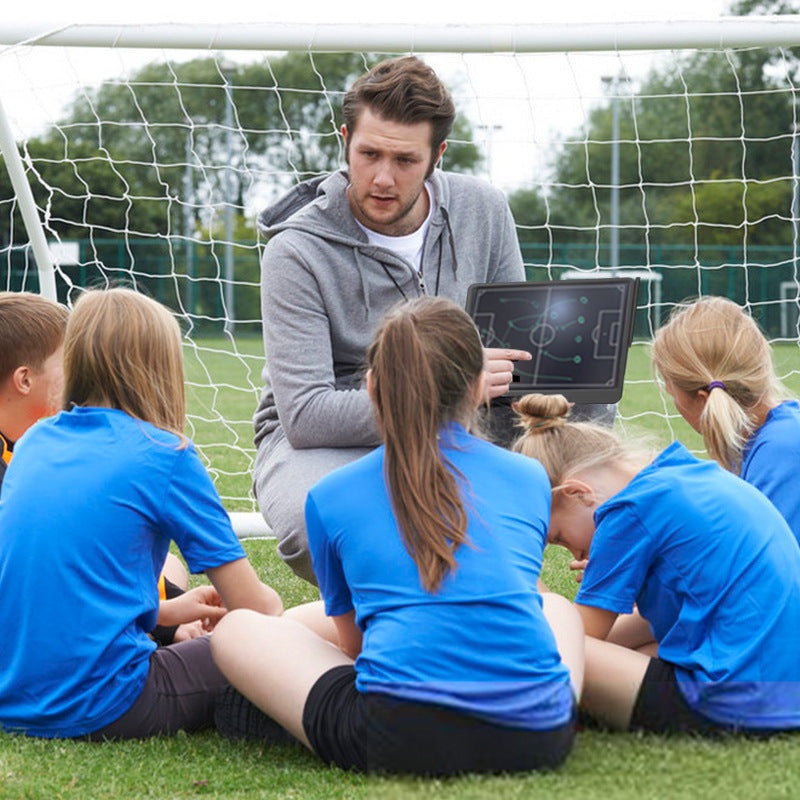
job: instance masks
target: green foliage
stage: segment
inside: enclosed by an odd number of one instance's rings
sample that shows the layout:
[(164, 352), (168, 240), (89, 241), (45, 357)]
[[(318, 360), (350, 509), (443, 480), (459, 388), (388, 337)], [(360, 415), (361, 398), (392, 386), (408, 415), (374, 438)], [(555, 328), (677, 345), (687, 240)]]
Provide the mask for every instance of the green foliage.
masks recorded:
[[(221, 230), (224, 203), (232, 204), (241, 227), (246, 209), (301, 179), (338, 168), (344, 161), (341, 106), (344, 93), (354, 79), (379, 60), (376, 55), (356, 53), (314, 53), (294, 51), (250, 64), (225, 64), (212, 55), (183, 62), (153, 62), (142, 67), (125, 80), (107, 80), (93, 88), (84, 88), (73, 99), (62, 119), (45, 133), (23, 144), (28, 161), (28, 175), (38, 205), (44, 209), (47, 228), (65, 238), (144, 236), (164, 237)], [(469, 121), (458, 117), (446, 161), (450, 170), (473, 171), (481, 161)], [(0, 243), (11, 243), (12, 224), (21, 222), (10, 214), (0, 220)], [(0, 181), (0, 203), (14, 198), (9, 184)], [(247, 239), (256, 236), (251, 224)]]
[[(792, 150), (793, 100), (798, 73), (797, 54), (790, 50), (778, 52), (760, 48), (726, 52), (706, 51), (674, 55), (656, 63), (638, 87), (621, 79), (610, 85), (608, 101), (590, 110), (584, 128), (567, 140), (553, 157), (552, 180), (547, 190), (523, 190), (510, 198), (523, 242), (537, 243), (548, 236), (553, 244), (582, 242), (599, 246), (599, 263), (607, 263), (610, 226), (614, 113), (618, 115), (619, 198), (620, 243), (641, 243), (646, 233), (648, 246), (747, 245), (787, 245), (791, 243)], [(759, 14), (765, 12), (757, 3), (741, 3)], [(551, 230), (543, 230), (546, 219)]]

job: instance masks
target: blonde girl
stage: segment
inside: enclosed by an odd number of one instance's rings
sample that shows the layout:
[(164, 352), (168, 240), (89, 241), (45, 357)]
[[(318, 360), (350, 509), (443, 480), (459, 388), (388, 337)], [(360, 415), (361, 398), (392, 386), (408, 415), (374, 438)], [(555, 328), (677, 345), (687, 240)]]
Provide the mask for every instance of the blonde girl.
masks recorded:
[[(796, 631), (800, 621), (800, 551), (784, 519), (760, 492), (714, 462), (698, 460), (676, 442), (654, 458), (620, 441), (610, 430), (583, 423), (568, 423), (569, 403), (561, 396), (527, 395), (518, 405), (524, 432), (514, 448), (544, 464), (553, 492), (548, 542), (566, 547), (578, 561), (588, 560), (575, 602), (586, 631), (586, 665), (583, 704), (588, 712), (612, 728), (713, 735), (729, 731), (767, 733), (800, 727), (800, 693), (797, 682), (800, 646)], [(633, 647), (619, 646), (613, 629), (620, 615), (631, 614), (635, 605), (650, 631)]]
[(483, 394), (484, 366), (481, 343), (471, 319), (450, 300), (424, 298), (400, 305), (384, 319), (368, 352), (368, 388), (385, 444), (359, 460), (328, 475), (311, 489), (305, 509), (313, 563), (326, 609), (337, 630), (338, 650), (295, 621), (231, 612), (212, 635), (212, 652), (233, 685), (328, 763), (361, 770), (444, 775), (468, 771), (512, 771), (555, 767), (565, 759), (573, 743), (573, 697), (580, 692), (583, 638), (577, 615), (563, 597), (541, 597), (536, 588), (546, 536), (550, 490), (540, 465), (477, 438), (467, 431)]
[(653, 344), (653, 366), (661, 375), (678, 411), (703, 437), (709, 456), (762, 491), (781, 512), (800, 542), (800, 494), (794, 486), (800, 466), (800, 403), (790, 399), (775, 375), (769, 343), (753, 319), (735, 303), (722, 297), (709, 297), (676, 309), (668, 323), (658, 331)]
[(169, 602), (170, 618), (158, 620), (165, 625), (207, 618), (211, 627), (229, 608), (248, 607), (267, 613), (281, 613), (278, 595), (261, 584), (247, 560), (196, 450), (183, 434), (185, 405), (179, 328), (167, 308), (126, 288), (87, 292), (78, 300), (67, 325), (64, 348), (64, 411), (33, 426), (18, 442), (0, 499), (0, 592), (21, 602), (1, 604), (0, 623), (7, 632), (0, 654), (0, 724), (4, 730), (44, 737), (132, 738), (200, 728), (213, 724), (214, 697), (225, 682), (210, 656), (208, 636), (157, 649), (148, 635), (159, 615), (158, 579), (171, 539), (177, 543), (192, 572), (206, 571), (214, 587), (199, 587)]

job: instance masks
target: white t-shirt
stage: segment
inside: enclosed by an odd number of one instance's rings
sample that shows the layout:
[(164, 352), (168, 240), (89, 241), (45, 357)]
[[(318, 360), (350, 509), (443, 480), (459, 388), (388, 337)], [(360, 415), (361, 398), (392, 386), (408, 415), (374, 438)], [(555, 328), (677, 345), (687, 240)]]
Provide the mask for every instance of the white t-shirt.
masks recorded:
[(433, 199), (432, 190), (428, 181), (424, 183), (429, 199), (429, 209), (427, 217), (420, 227), (412, 233), (401, 236), (390, 236), (378, 233), (368, 228), (356, 219), (357, 223), (367, 236), (370, 243), (387, 249), (409, 262), (419, 273), (421, 266), (422, 252), (426, 234), (429, 226), (433, 211)]

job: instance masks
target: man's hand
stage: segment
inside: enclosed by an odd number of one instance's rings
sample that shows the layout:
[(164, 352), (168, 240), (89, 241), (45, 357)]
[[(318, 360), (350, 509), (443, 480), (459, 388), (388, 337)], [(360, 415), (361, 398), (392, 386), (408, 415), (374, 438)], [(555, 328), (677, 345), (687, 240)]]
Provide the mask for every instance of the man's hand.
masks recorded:
[(486, 377), (485, 381), (484, 400), (487, 401), (502, 396), (508, 392), (513, 381), (514, 362), (530, 360), (533, 356), (526, 351), (502, 348), (484, 348), (484, 357), (485, 363), (484, 372)]

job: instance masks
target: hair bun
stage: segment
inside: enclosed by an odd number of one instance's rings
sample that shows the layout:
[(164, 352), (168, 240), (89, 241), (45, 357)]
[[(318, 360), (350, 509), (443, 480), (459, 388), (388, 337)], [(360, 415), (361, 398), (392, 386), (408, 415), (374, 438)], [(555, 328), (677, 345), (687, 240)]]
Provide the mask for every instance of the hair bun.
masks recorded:
[(533, 393), (523, 396), (514, 406), (519, 418), (517, 425), (529, 433), (540, 433), (564, 424), (570, 412), (571, 405), (563, 395), (546, 395)]

